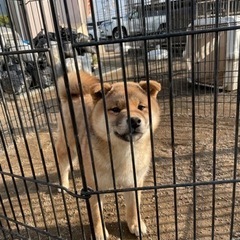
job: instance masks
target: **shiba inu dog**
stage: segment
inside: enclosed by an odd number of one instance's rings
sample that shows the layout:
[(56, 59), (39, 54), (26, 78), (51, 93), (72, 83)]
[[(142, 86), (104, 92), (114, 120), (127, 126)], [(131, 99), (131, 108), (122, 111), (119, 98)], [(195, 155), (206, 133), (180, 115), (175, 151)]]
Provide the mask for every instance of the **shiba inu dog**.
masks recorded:
[[(143, 186), (144, 179), (148, 171), (151, 159), (151, 143), (150, 139), (151, 131), (154, 132), (159, 124), (160, 116), (160, 111), (156, 97), (162, 86), (157, 81), (141, 81), (140, 83), (128, 82), (126, 84), (119, 82), (111, 84), (107, 83), (100, 84), (97, 78), (84, 72), (80, 72), (81, 87), (80, 89), (76, 73), (73, 72), (68, 74), (69, 84), (69, 88), (74, 109), (75, 117), (78, 133), (78, 137), (82, 154), (82, 158), (87, 185), (93, 189), (101, 190), (117, 188), (130, 188), (135, 186), (139, 187)], [(69, 188), (69, 176), (70, 166), (68, 154), (66, 145), (70, 150), (72, 159), (77, 158), (76, 144), (70, 112), (66, 88), (63, 79), (59, 79), (58, 85), (58, 89), (61, 100), (64, 122), (60, 117), (58, 122), (57, 151), (62, 186)], [(139, 228), (142, 234), (146, 234), (147, 230), (144, 222), (140, 217), (140, 229), (138, 217), (136, 200), (135, 191), (129, 191), (124, 194), (126, 203), (126, 219), (130, 232), (139, 237)], [(109, 236), (108, 232), (104, 224), (101, 220), (99, 207), (102, 207), (102, 203), (98, 203), (97, 195), (93, 195), (90, 199), (91, 210), (93, 218), (95, 235), (97, 240), (101, 240)], [(81, 94), (83, 95), (86, 116), (88, 121), (84, 121), (84, 115)], [(64, 138), (63, 121), (68, 135)], [(142, 192), (138, 191), (138, 203), (140, 206), (141, 193)], [(149, 105), (151, 105), (151, 112), (149, 112)], [(90, 131), (87, 135), (87, 127)]]

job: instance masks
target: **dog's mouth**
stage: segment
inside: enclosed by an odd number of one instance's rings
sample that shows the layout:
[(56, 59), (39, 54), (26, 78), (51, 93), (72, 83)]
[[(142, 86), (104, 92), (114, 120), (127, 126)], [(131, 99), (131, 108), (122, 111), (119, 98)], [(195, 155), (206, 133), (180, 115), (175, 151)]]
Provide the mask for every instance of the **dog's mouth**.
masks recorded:
[(116, 132), (114, 132), (115, 136), (116, 136), (120, 139), (124, 141), (129, 142), (132, 140), (133, 142), (137, 141), (141, 138), (143, 134), (139, 132), (134, 132), (130, 133), (120, 134)]

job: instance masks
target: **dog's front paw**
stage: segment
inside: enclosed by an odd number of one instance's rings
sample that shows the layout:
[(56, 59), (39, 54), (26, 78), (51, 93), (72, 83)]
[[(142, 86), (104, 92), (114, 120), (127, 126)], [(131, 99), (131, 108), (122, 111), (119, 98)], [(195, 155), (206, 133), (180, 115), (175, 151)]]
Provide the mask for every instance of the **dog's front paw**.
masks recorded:
[(67, 191), (62, 189), (63, 188), (58, 187), (58, 189), (57, 187), (58, 193), (62, 193), (63, 191), (64, 195)]
[[(68, 190), (69, 189), (69, 184), (61, 185), (61, 187), (59, 187), (57, 189), (59, 193), (62, 193), (63, 192), (63, 193), (66, 193), (66, 190)], [(64, 187), (64, 188), (61, 188)], [(64, 189), (64, 188), (66, 188)], [(65, 190), (65, 189), (67, 189)]]
[[(129, 230), (131, 233), (136, 235), (137, 236), (141, 235), (140, 234), (140, 230), (137, 219), (136, 221), (132, 221), (128, 222), (128, 226)], [(143, 220), (140, 220), (141, 228), (141, 234), (144, 235), (147, 233), (147, 228)]]
[(104, 234), (102, 230), (103, 229), (95, 230), (95, 236), (96, 240), (107, 240), (109, 238), (109, 234), (106, 228), (105, 229), (105, 237)]

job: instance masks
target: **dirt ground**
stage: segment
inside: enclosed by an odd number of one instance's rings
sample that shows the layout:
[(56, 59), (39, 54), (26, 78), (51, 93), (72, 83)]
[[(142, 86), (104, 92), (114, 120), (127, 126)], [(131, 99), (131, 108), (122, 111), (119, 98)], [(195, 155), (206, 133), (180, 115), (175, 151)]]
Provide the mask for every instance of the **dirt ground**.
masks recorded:
[[(238, 155), (235, 160), (236, 149), (235, 144), (235, 122), (236, 96), (230, 95), (220, 95), (218, 104), (219, 114), (216, 130), (216, 142), (214, 141), (213, 98), (205, 94), (197, 97), (195, 124), (195, 140), (193, 140), (193, 125), (191, 101), (191, 96), (181, 97), (175, 97), (173, 103), (173, 120), (172, 125), (168, 103), (168, 99), (164, 101), (162, 96), (168, 91), (159, 96), (159, 103), (162, 109), (161, 123), (154, 137), (154, 158), (151, 164), (151, 168), (145, 182), (146, 190), (143, 191), (142, 200), (142, 215), (148, 228), (148, 234), (141, 239), (184, 240), (200, 239), (205, 240), (212, 239), (221, 240), (230, 239), (231, 231), (234, 239), (240, 239), (240, 183), (232, 184), (231, 180), (240, 178), (240, 167), (238, 163)], [(11, 239), (11, 234), (13, 239), (70, 239), (76, 240), (83, 239), (90, 239), (90, 232), (85, 200), (71, 196), (80, 193), (82, 187), (81, 174), (77, 167), (73, 177), (75, 188), (71, 180), (71, 194), (62, 194), (57, 192), (58, 176), (53, 144), (56, 134), (56, 124), (51, 124), (51, 132), (46, 128), (36, 132), (32, 131), (4, 148), (0, 150), (1, 177), (0, 184), (0, 231), (0, 239)], [(107, 194), (104, 210), (104, 216), (110, 235), (110, 239), (138, 239), (130, 234), (124, 221), (124, 203), (123, 194)], [(214, 179), (218, 184), (210, 184)], [(37, 226), (39, 235), (34, 231)], [(229, 112), (225, 118), (223, 112)], [(4, 216), (7, 216), (9, 221), (5, 221)], [(47, 187), (46, 182), (53, 185)], [(152, 187), (159, 187), (156, 191)], [(192, 186), (195, 181), (197, 185)], [(45, 234), (50, 234), (49, 238)], [(16, 175), (13, 179), (12, 174)]]
[[(211, 118), (196, 117), (195, 166), (193, 162), (192, 119), (188, 116), (174, 116), (174, 160), (173, 162), (171, 132), (169, 115), (163, 115), (158, 130), (154, 137), (154, 153), (155, 157), (153, 163), (156, 170), (154, 179), (152, 168), (145, 182), (145, 186), (160, 186), (166, 186), (156, 191), (152, 190), (143, 190), (142, 213), (148, 227), (148, 235), (142, 239), (157, 239), (157, 234), (160, 234), (160, 239), (178, 239), (189, 240), (194, 239), (194, 224), (196, 228), (196, 239), (211, 239), (213, 220), (214, 222), (214, 233), (215, 239), (229, 239), (231, 226), (235, 237), (240, 237), (240, 197), (239, 184), (234, 185), (227, 180), (240, 177), (239, 165), (235, 166), (234, 157), (235, 137), (234, 118), (218, 119), (217, 131), (216, 154), (214, 162), (213, 147), (213, 122)], [(3, 181), (0, 186), (3, 205), (9, 217), (32, 226), (36, 226), (43, 231), (49, 231), (53, 236), (57, 234), (57, 225), (62, 239), (83, 239), (81, 232), (81, 221), (87, 235), (86, 239), (89, 239), (89, 228), (84, 200), (78, 200), (70, 195), (59, 194), (54, 187), (50, 188), (43, 184), (37, 184), (17, 178), (13, 179), (9, 176), (2, 175)], [(33, 179), (33, 174), (35, 179), (44, 182), (58, 183), (58, 178), (51, 140), (48, 131), (38, 132), (38, 140), (35, 134), (28, 134), (24, 142), (21, 138), (16, 143), (18, 154), (12, 145), (7, 150), (7, 156), (2, 151), (1, 166), (4, 172), (11, 173)], [(120, 236), (117, 220), (116, 200), (113, 194), (107, 196), (104, 215), (112, 239), (116, 239)], [(137, 239), (130, 234), (124, 221), (124, 207), (123, 196), (119, 194), (118, 199), (123, 239)], [(81, 191), (81, 177), (79, 171), (75, 171), (77, 191)], [(222, 184), (212, 185), (200, 184), (214, 180), (227, 182)], [(195, 182), (201, 183), (195, 187), (183, 185), (186, 183), (192, 183), (195, 177)], [(37, 238), (34, 231), (28, 230), (32, 240)], [(17, 226), (13, 223), (9, 223), (12, 231), (16, 231)], [(169, 185), (175, 183), (180, 184), (180, 187), (173, 188)], [(20, 230), (27, 236), (23, 226), (19, 226)], [(11, 167), (7, 164), (6, 157), (8, 157)], [(7, 223), (2, 220), (2, 224), (7, 227)], [(55, 129), (53, 129), (53, 139), (55, 136)], [(156, 207), (158, 211), (158, 217), (156, 217)]]

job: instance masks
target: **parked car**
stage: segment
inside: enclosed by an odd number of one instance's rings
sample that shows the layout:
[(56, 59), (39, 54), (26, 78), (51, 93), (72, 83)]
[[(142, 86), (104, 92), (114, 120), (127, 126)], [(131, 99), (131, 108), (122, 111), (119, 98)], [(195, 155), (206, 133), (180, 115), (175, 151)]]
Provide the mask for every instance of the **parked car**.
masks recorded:
[[(102, 37), (118, 39), (120, 36), (119, 30), (121, 30), (121, 36), (124, 38), (129, 36), (148, 35), (157, 35), (166, 33), (167, 29), (167, 10), (166, 1), (162, 1), (154, 4), (150, 4), (142, 6), (141, 4), (134, 6), (127, 16), (120, 18), (120, 23), (121, 27), (119, 26), (119, 22), (116, 17), (104, 22), (100, 26), (100, 31)], [(170, 15), (170, 32), (177, 32), (186, 31), (186, 30), (190, 22), (191, 24), (192, 9), (196, 15), (195, 11), (196, 7), (194, 1), (188, 0), (171, 0), (169, 8), (170, 8), (169, 17)], [(186, 41), (186, 36), (180, 36), (178, 37), (172, 37), (172, 46), (182, 50), (184, 49)], [(159, 41), (155, 41), (155, 44), (165, 44), (167, 47), (167, 41), (162, 37)]]
[[(160, 9), (152, 11), (151, 5), (147, 5), (144, 9), (145, 13), (143, 17), (142, 14), (141, 6), (136, 7), (126, 16), (120, 18), (121, 27), (122, 33), (122, 37), (133, 36), (141, 34), (145, 33), (144, 32), (143, 24), (145, 20), (145, 32), (147, 33), (151, 33), (159, 31), (159, 29), (165, 29), (166, 25), (166, 12)], [(103, 22), (100, 26), (101, 34), (108, 38), (112, 37), (113, 39), (117, 39), (120, 37), (118, 19), (115, 17), (111, 18), (113, 19)]]
[(103, 40), (104, 39), (112, 37), (112, 20), (108, 20), (104, 21), (99, 25), (100, 36)]
[[(101, 36), (99, 27), (97, 25), (96, 28), (96, 33), (95, 35), (93, 23), (88, 23), (87, 25), (88, 35), (90, 40), (94, 40), (94, 39), (98, 40)], [(95, 36), (96, 34), (96, 38)]]

